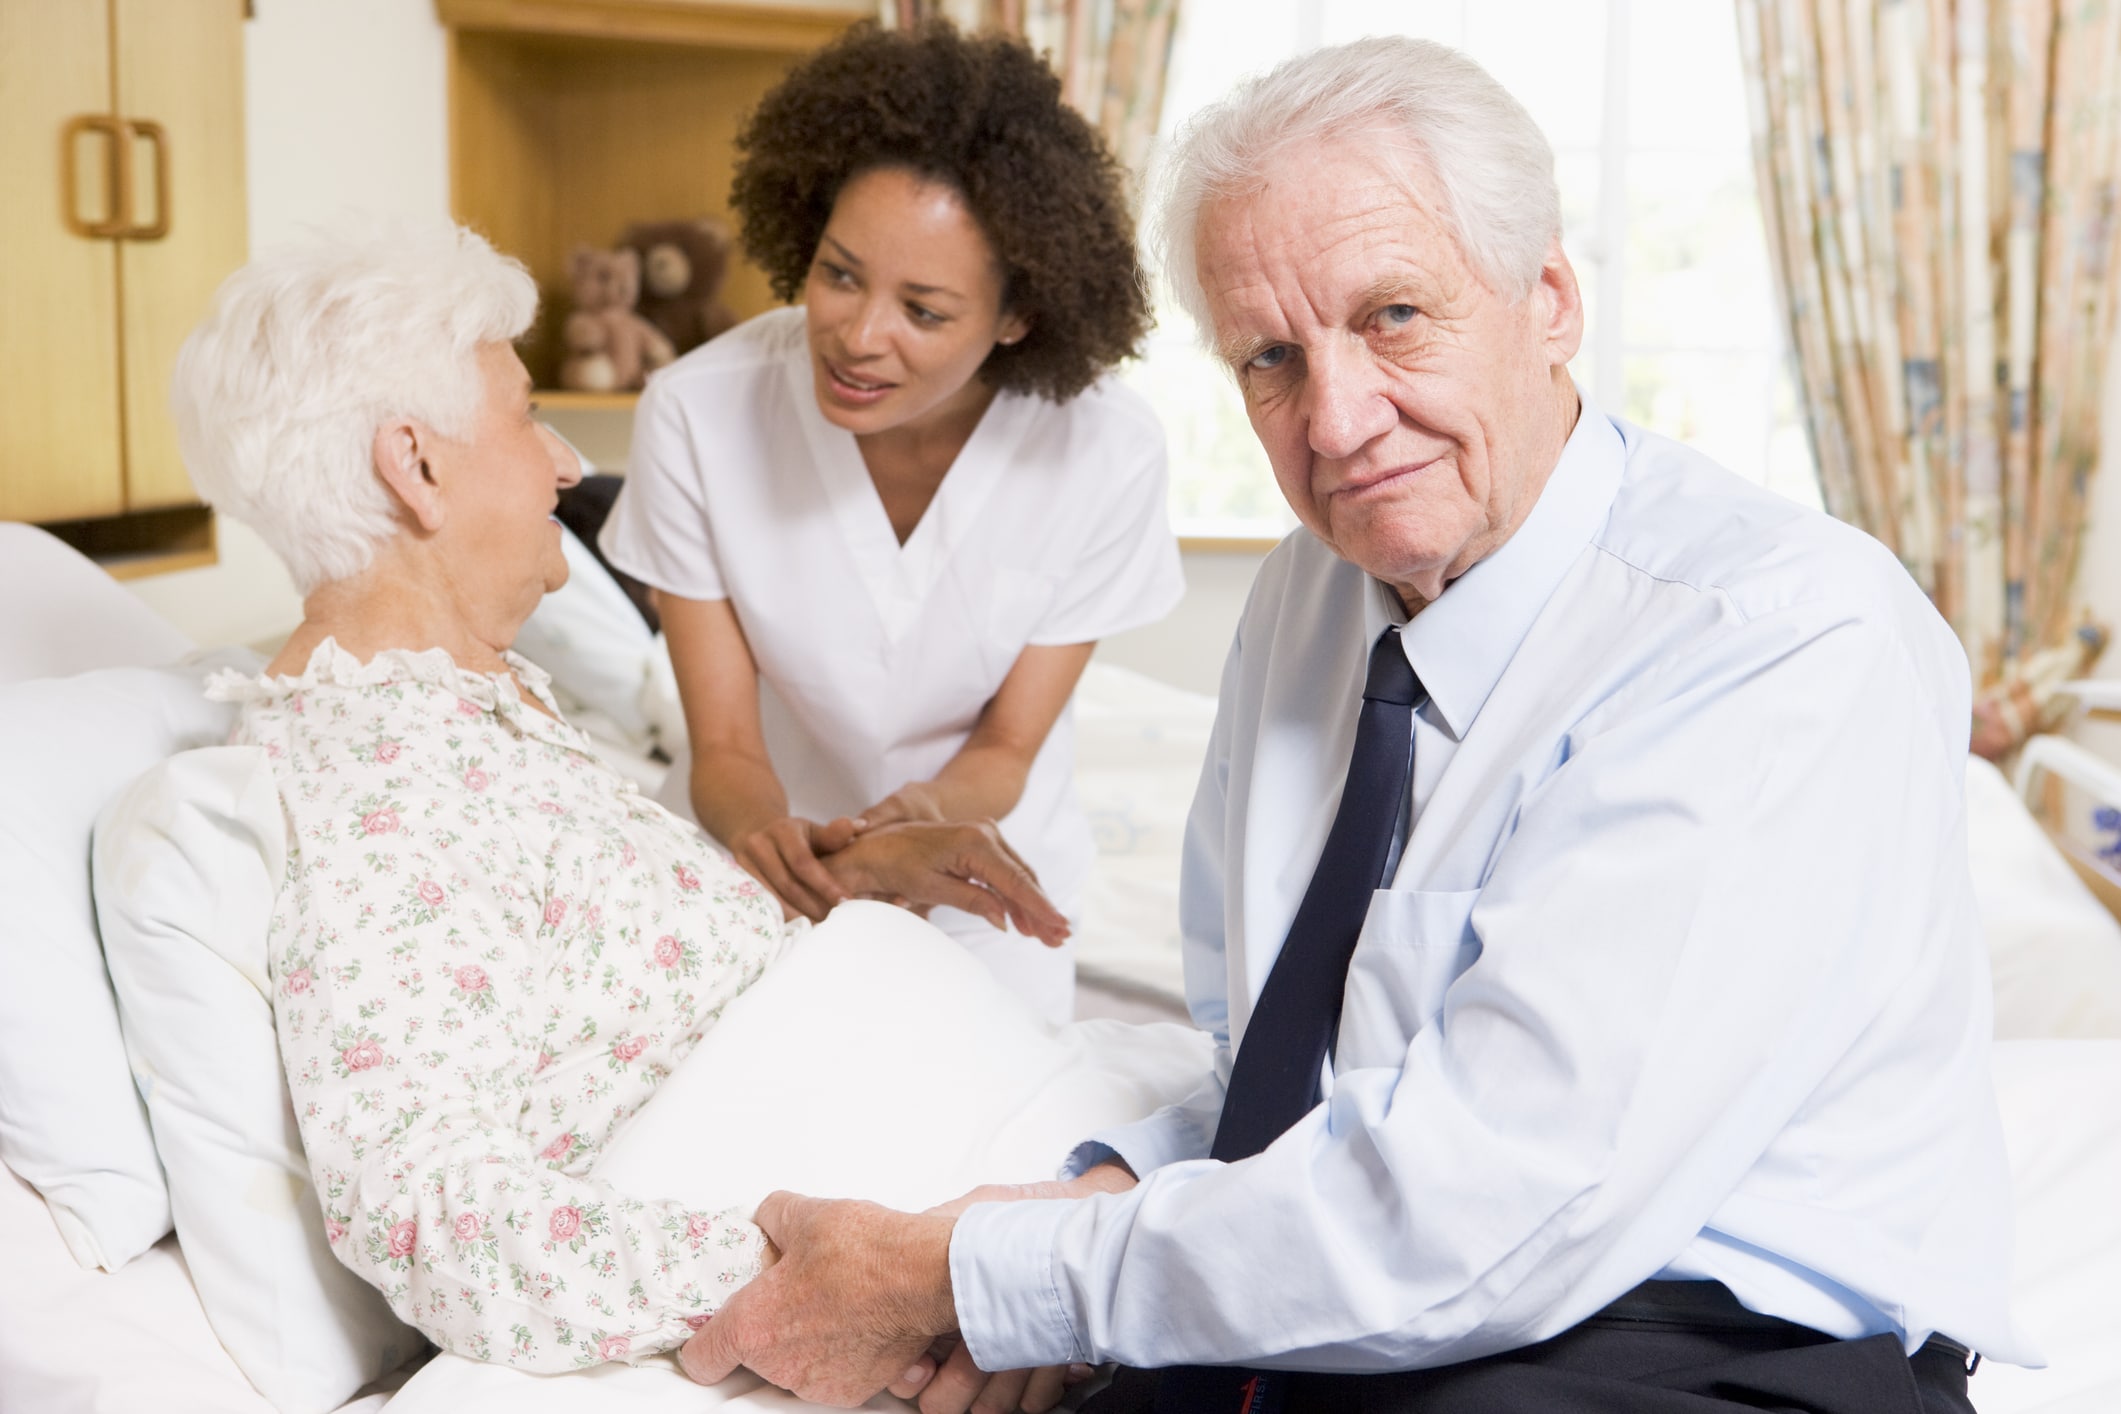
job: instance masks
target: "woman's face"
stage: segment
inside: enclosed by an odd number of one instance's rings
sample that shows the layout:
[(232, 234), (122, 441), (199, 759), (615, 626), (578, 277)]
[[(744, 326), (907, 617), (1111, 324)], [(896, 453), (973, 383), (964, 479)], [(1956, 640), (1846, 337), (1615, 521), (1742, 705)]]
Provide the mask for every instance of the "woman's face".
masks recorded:
[(919, 427), (965, 410), (987, 396), (977, 372), (997, 342), (1013, 343), (1026, 332), (1026, 322), (1003, 308), (1003, 272), (984, 233), (955, 191), (903, 168), (885, 167), (859, 174), (842, 188), (815, 255), (805, 290), (807, 325), (818, 405), (827, 420), (858, 435)]
[(535, 419), (528, 373), (510, 344), (483, 345), (477, 356), (483, 384), (482, 402), (470, 435), (462, 439), (442, 439), (434, 458), (449, 512), (444, 531), (452, 541), (448, 555), (451, 576), (483, 617), (525, 619), (544, 594), (563, 586), (569, 573), (554, 515), (559, 491), (581, 480), (580, 459)]

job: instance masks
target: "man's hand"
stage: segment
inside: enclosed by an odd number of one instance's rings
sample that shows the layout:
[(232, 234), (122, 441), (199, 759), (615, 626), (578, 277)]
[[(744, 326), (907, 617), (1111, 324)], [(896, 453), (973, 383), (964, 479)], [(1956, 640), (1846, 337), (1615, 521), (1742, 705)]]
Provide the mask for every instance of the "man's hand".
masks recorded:
[(1070, 934), (1066, 919), (1041, 891), (1034, 874), (990, 822), (905, 822), (871, 828), (840, 849), (818, 860), (846, 894), (904, 899), (912, 905), (945, 905), (976, 914), (999, 928), (1010, 925), (1050, 946), (1058, 946)]
[[(978, 1368), (962, 1341), (943, 1340), (889, 1389), (895, 1397), (917, 1401), (922, 1414), (963, 1414), (969, 1410), (1024, 1411), (1028, 1414), (1042, 1414), (1057, 1405), (1066, 1388), (1091, 1376), (1093, 1368), (1085, 1365), (1054, 1366), (989, 1373)], [(976, 1203), (1079, 1198), (1102, 1192), (1121, 1192), (1136, 1185), (1138, 1179), (1123, 1163), (1108, 1160), (1072, 1180), (983, 1185), (950, 1202), (928, 1210), (929, 1215), (955, 1218)]]
[(762, 1202), (754, 1218), (781, 1256), (734, 1296), (680, 1351), (680, 1365), (693, 1380), (716, 1384), (740, 1365), (805, 1399), (851, 1409), (920, 1369), (936, 1339), (957, 1329), (949, 1279), (948, 1249), (954, 1218), (901, 1213), (867, 1202), (819, 1200), (777, 1191)]

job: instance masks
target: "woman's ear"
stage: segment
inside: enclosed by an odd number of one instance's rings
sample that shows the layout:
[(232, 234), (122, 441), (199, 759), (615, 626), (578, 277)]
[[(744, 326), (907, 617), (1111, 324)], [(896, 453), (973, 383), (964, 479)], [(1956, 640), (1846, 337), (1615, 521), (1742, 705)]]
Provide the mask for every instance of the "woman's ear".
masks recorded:
[(435, 434), (422, 424), (405, 418), (386, 423), (376, 431), (372, 447), (372, 461), (375, 472), (422, 530), (431, 533), (440, 529), (445, 518), (445, 505), (428, 460)]
[(1009, 346), (1016, 344), (1029, 332), (1031, 325), (1028, 318), (1018, 313), (1010, 312), (1004, 314), (995, 341), (1002, 346)]

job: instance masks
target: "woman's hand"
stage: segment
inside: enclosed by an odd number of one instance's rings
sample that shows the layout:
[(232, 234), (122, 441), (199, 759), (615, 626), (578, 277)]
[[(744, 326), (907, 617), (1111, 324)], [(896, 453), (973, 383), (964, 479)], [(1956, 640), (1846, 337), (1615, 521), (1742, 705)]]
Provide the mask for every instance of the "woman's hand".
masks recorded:
[(821, 825), (796, 817), (782, 817), (765, 823), (737, 837), (728, 846), (739, 864), (779, 897), (787, 907), (817, 922), (851, 894), (819, 859), (847, 846), (856, 835), (852, 823), (844, 820)]
[(859, 832), (891, 824), (914, 822), (936, 823), (948, 820), (938, 788), (931, 782), (910, 782), (853, 818), (852, 823)]
[(967, 1348), (957, 1337), (942, 1337), (900, 1380), (886, 1387), (893, 1396), (915, 1402), (923, 1414), (962, 1414), (972, 1408), (1042, 1414), (1057, 1406), (1065, 1389), (1094, 1375), (1094, 1367), (1078, 1364), (987, 1373), (974, 1364)]
[(1050, 946), (1059, 946), (1070, 934), (1066, 918), (1042, 892), (1033, 873), (990, 822), (909, 822), (872, 828), (820, 862), (840, 882), (841, 894), (905, 899), (909, 905), (945, 905), (978, 915), (997, 928), (1011, 927)]

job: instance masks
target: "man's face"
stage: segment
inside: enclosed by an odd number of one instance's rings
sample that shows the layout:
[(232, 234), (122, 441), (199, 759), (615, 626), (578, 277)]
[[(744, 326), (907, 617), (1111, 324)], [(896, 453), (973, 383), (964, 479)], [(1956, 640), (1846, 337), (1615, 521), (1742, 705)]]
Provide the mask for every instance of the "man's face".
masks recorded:
[(1436, 597), (1447, 583), (1503, 543), (1530, 512), (1572, 428), (1578, 402), (1564, 368), (1581, 341), (1581, 305), (1572, 270), (1556, 244), (1531, 294), (1515, 303), (1484, 284), (1443, 224), (1433, 183), (1417, 158), (1389, 161), (1388, 137), (1356, 135), (1298, 149), (1270, 170), (1265, 190), (1210, 203), (1201, 213), (1195, 253), (1217, 347), (1231, 363), (1281, 489), (1302, 522), (1338, 554), (1396, 589), (1411, 610)]

